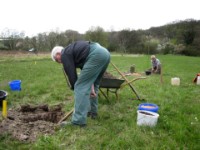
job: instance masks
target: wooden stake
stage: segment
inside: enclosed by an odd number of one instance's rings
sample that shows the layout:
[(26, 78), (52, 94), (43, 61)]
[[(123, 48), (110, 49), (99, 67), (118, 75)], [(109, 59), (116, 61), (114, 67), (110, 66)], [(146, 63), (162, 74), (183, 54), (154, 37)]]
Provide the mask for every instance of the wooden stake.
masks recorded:
[(160, 81), (162, 85), (163, 83), (163, 66), (161, 69), (160, 76)]
[(3, 100), (3, 105), (2, 112), (2, 116), (5, 118), (7, 118), (7, 101), (5, 100)]

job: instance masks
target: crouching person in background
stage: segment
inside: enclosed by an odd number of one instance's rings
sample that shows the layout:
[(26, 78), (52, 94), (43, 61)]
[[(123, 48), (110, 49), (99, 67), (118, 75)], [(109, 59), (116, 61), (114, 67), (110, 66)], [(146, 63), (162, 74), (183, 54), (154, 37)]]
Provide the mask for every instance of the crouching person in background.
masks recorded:
[(157, 56), (153, 55), (151, 57), (151, 63), (152, 65), (151, 72), (156, 74), (160, 74), (161, 72), (161, 64), (159, 59), (155, 57)]

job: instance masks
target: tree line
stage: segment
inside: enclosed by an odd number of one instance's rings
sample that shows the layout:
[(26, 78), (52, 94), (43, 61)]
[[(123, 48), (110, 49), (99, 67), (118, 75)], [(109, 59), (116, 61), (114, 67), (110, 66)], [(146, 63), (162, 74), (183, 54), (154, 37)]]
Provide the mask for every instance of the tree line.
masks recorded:
[(51, 51), (54, 46), (59, 45), (64, 47), (74, 41), (81, 40), (87, 40), (97, 42), (104, 46), (108, 48), (110, 52), (116, 52), (124, 54), (162, 54), (178, 54), (192, 56), (200, 56), (200, 21), (192, 19), (189, 19), (181, 21), (177, 21), (158, 27), (153, 27), (147, 30), (136, 30), (124, 29), (120, 31), (111, 31), (107, 32), (101, 27), (92, 27), (87, 31), (83, 34), (73, 30), (67, 30), (63, 32), (55, 31), (40, 33), (36, 36), (30, 37), (27, 36), (22, 32), (13, 31), (8, 29), (2, 32), (0, 36), (0, 50), (28, 50), (32, 48), (36, 49), (39, 52), (47, 51)]

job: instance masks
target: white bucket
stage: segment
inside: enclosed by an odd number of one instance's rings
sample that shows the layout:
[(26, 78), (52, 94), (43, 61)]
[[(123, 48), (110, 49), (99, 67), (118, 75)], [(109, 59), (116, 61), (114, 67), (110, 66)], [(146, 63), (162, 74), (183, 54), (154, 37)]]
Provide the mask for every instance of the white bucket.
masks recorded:
[(176, 77), (172, 78), (171, 79), (171, 83), (172, 85), (176, 85), (179, 86), (180, 84), (180, 78)]
[(142, 110), (138, 110), (137, 113), (137, 125), (142, 126), (140, 125), (145, 125), (153, 127), (154, 126), (157, 124), (157, 119), (158, 121), (159, 114), (154, 112)]
[(200, 85), (200, 75), (199, 77), (198, 75), (196, 84), (199, 85)]

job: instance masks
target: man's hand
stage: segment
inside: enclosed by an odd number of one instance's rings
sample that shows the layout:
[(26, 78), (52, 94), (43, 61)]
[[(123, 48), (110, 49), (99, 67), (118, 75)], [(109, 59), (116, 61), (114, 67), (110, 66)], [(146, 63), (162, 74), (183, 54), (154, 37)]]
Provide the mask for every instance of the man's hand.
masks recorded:
[(92, 85), (91, 90), (90, 96), (91, 98), (95, 98), (97, 96), (95, 90), (94, 89), (94, 85)]
[(90, 95), (91, 98), (95, 98), (97, 96), (95, 92), (91, 92)]

